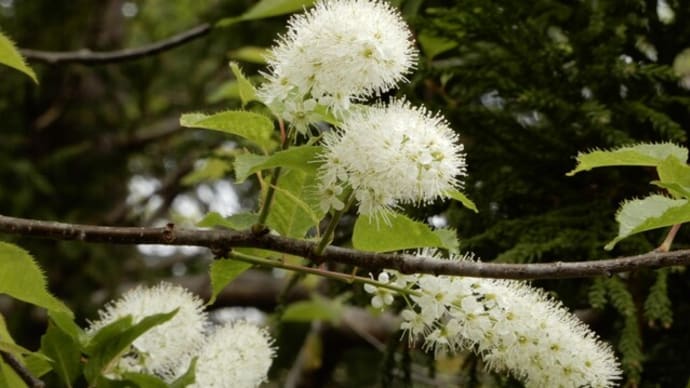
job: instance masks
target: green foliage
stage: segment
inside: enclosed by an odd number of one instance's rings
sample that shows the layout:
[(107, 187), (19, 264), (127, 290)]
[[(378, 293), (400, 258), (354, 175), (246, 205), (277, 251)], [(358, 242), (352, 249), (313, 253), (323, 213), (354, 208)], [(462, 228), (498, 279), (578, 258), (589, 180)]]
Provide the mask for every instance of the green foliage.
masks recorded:
[(28, 252), (12, 244), (0, 242), (0, 292), (15, 298), (44, 308), (51, 311), (58, 311), (71, 314), (71, 311), (59, 300), (49, 293), (47, 287), (47, 283), (42, 271)]
[(246, 111), (226, 111), (210, 115), (199, 113), (191, 113), (183, 114), (180, 119), (180, 125), (185, 127), (209, 129), (235, 135), (246, 139), (252, 142), (264, 150), (270, 150), (275, 146), (275, 142), (272, 138), (274, 131), (274, 126), (270, 119), (260, 114)]
[(203, 219), (197, 223), (197, 226), (202, 227), (221, 227), (233, 230), (241, 231), (249, 228), (258, 222), (258, 215), (255, 213), (240, 213), (225, 217), (216, 212), (210, 212), (205, 215)]
[(62, 384), (67, 387), (72, 387), (77, 378), (81, 375), (82, 371), (81, 358), (81, 346), (78, 340), (51, 321), (46, 332), (41, 339), (41, 353), (52, 359), (52, 368), (58, 376)]
[(607, 292), (612, 305), (623, 318), (623, 325), (618, 342), (618, 349), (622, 355), (621, 364), (625, 373), (629, 380), (634, 382), (639, 381), (642, 370), (642, 363), (644, 360), (644, 354), (642, 351), (642, 341), (637, 314), (637, 309), (632, 297), (625, 284), (619, 277), (613, 277), (606, 280)]
[(673, 321), (673, 313), (671, 303), (668, 292), (668, 276), (671, 269), (660, 269), (655, 271), (656, 277), (655, 281), (651, 287), (644, 303), (644, 316), (649, 322), (652, 327), (658, 320), (664, 328), (670, 328)]
[(444, 241), (439, 234), (435, 233), (427, 224), (413, 220), (403, 214), (391, 212), (381, 219), (360, 215), (355, 223), (352, 238), (353, 247), (359, 250), (377, 252), (386, 252), (428, 247), (444, 247)]
[(234, 167), (237, 181), (242, 182), (252, 174), (262, 170), (278, 167), (286, 167), (301, 171), (311, 176), (315, 175), (318, 165), (316, 158), (321, 151), (321, 147), (315, 146), (297, 146), (281, 151), (277, 152), (269, 156), (261, 156), (248, 153), (237, 156)]
[(177, 313), (177, 309), (168, 313), (156, 314), (148, 316), (142, 319), (137, 323), (133, 323), (131, 316), (127, 316), (116, 321), (102, 328), (91, 337), (85, 346), (84, 351), (90, 358), (84, 369), (84, 376), (90, 384), (103, 384), (104, 376), (108, 374), (115, 365), (113, 364), (132, 343), (137, 338), (148, 330), (169, 320)]
[(316, 172), (311, 173), (296, 169), (291, 169), (280, 173), (270, 213), (266, 221), (267, 225), (278, 232), (281, 236), (300, 238), (304, 237), (308, 230), (317, 225), (326, 213), (321, 209), (317, 196), (313, 193), (316, 186)]
[(310, 322), (316, 320), (328, 321), (332, 324), (337, 325), (341, 319), (344, 309), (342, 298), (335, 300), (326, 299), (314, 293), (311, 300), (296, 302), (289, 305), (281, 316), (282, 320), (288, 322)]
[(36, 83), (39, 83), (36, 75), (32, 68), (27, 65), (24, 59), (19, 52), (12, 41), (4, 33), (0, 32), (0, 63), (22, 72), (29, 77)]
[(228, 284), (238, 276), (251, 267), (251, 264), (229, 259), (216, 259), (211, 264), (209, 270), (210, 280), (212, 292), (211, 297), (208, 303), (209, 305), (214, 303), (217, 296)]
[(476, 206), (476, 204), (465, 195), (457, 190), (452, 190), (446, 193), (450, 198), (460, 202), (463, 206), (477, 213), (479, 212)]
[(632, 146), (628, 146), (609, 151), (598, 150), (585, 153), (580, 153), (577, 158), (578, 164), (576, 168), (567, 174), (571, 176), (579, 172), (591, 170), (592, 168), (614, 166), (657, 166), (673, 155), (678, 160), (686, 161), (688, 158), (688, 149), (671, 143), (663, 143), (661, 144), (640, 144)]
[(281, 15), (298, 11), (313, 4), (314, 0), (261, 0), (240, 16), (221, 19), (216, 25), (220, 27), (226, 27), (239, 22), (267, 18)]
[(256, 100), (256, 90), (252, 84), (244, 75), (238, 64), (234, 62), (230, 62), (230, 67), (232, 72), (237, 80), (238, 84), (238, 91), (242, 104), (242, 106), (246, 106), (249, 102)]

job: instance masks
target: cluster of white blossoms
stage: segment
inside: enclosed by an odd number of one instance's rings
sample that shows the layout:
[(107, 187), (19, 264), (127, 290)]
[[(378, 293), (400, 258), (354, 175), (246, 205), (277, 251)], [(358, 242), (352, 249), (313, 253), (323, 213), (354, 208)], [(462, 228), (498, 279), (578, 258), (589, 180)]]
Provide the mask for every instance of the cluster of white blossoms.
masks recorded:
[(324, 135), (325, 152), (321, 155), (320, 179), (321, 205), (325, 211), (332, 207), (338, 211), (344, 207), (339, 195), (346, 188), (351, 189), (357, 201), (360, 215), (376, 215), (385, 212), (406, 203), (420, 204), (444, 197), (445, 193), (461, 185), (458, 177), (465, 174), (465, 159), (462, 145), (458, 143), (457, 136), (442, 117), (433, 115), (423, 108), (415, 108), (403, 100), (393, 100), (390, 104), (365, 107), (353, 111), (342, 123), (339, 129)]
[(418, 55), (413, 43), (411, 33), (400, 14), (386, 2), (375, 0), (321, 0), (308, 12), (293, 16), (288, 23), (288, 30), (271, 50), (268, 57), (269, 71), (265, 76), (268, 80), (258, 91), (259, 98), (270, 107), (274, 113), (302, 129), (306, 128), (300, 120), (304, 121), (313, 112), (313, 108), (317, 103), (327, 107), (336, 113), (348, 110), (351, 102), (377, 95), (394, 87), (414, 65)]
[[(472, 350), (481, 356), (489, 368), (501, 372), (510, 372), (528, 387), (584, 387), (603, 388), (615, 386), (621, 375), (621, 370), (610, 346), (600, 341), (594, 333), (563, 306), (540, 290), (518, 281), (445, 276), (389, 274), (386, 278), (393, 277), (398, 285), (403, 284), (413, 292), (409, 295), (410, 305), (400, 313), (404, 322), (400, 325), (412, 344), (419, 338), (423, 338), (425, 350), (432, 350), (437, 354), (449, 351)], [(421, 254), (428, 257), (434, 253), (428, 251)], [(455, 257), (454, 261), (467, 259)], [(380, 302), (373, 307), (381, 307)]]
[(245, 322), (229, 323), (208, 334), (209, 324), (201, 300), (183, 287), (165, 283), (150, 288), (138, 287), (123, 294), (122, 298), (107, 305), (99, 313), (99, 320), (90, 323), (87, 333), (92, 336), (105, 326), (129, 315), (135, 324), (148, 316), (179, 310), (170, 320), (153, 327), (134, 340), (130, 348), (121, 355), (109, 377), (117, 378), (128, 372), (146, 373), (157, 376), (168, 382), (172, 382), (186, 372), (192, 359), (196, 357), (195, 382), (191, 387), (227, 388), (254, 388), (265, 380), (275, 352), (271, 338), (265, 330)]

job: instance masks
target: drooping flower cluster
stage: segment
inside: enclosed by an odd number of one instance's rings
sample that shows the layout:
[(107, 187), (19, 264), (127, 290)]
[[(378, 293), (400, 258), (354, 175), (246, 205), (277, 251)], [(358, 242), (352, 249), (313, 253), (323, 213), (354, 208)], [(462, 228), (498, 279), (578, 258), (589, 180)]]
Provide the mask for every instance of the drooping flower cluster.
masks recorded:
[(271, 50), (268, 58), (269, 72), (265, 75), (269, 80), (259, 89), (259, 97), (278, 115), (290, 122), (306, 117), (316, 103), (328, 107), (336, 112), (348, 109), (351, 102), (374, 96), (395, 86), (414, 65), (418, 54), (412, 43), (411, 34), (399, 13), (386, 2), (375, 0), (321, 0), (310, 11), (293, 16), (288, 23), (288, 31)]
[(218, 329), (208, 337), (198, 356), (196, 371), (196, 381), (190, 388), (220, 387), (235, 388), (253, 388), (265, 381), (274, 355), (274, 350), (271, 346), (271, 339), (266, 331), (252, 324), (244, 322), (230, 323)]
[(265, 380), (274, 355), (272, 340), (266, 331), (248, 323), (243, 322), (226, 324), (210, 334), (206, 333), (209, 325), (201, 300), (184, 288), (166, 282), (150, 288), (138, 287), (123, 294), (122, 298), (109, 304), (99, 312), (99, 319), (91, 323), (86, 333), (93, 336), (105, 326), (129, 315), (135, 324), (148, 316), (179, 310), (170, 320), (154, 327), (139, 336), (123, 354), (109, 373), (111, 378), (118, 378), (128, 372), (146, 373), (157, 376), (168, 382), (172, 382), (186, 372), (193, 358), (197, 357), (194, 387), (224, 388), (228, 387), (251, 388), (256, 387)]
[(325, 211), (331, 206), (337, 210), (343, 206), (339, 196), (345, 186), (350, 188), (358, 202), (360, 214), (375, 215), (396, 207), (400, 204), (411, 203), (416, 204), (428, 202), (445, 195), (447, 191), (457, 188), (460, 184), (458, 177), (465, 174), (465, 161), (462, 145), (458, 143), (457, 136), (442, 117), (429, 113), (426, 109), (413, 107), (403, 100), (393, 100), (390, 104), (365, 107), (353, 111), (342, 123), (340, 129), (324, 136), (325, 151), (321, 156), (323, 163), (320, 169), (320, 190), (323, 194), (321, 204)]
[(424, 275), (403, 276), (396, 275), (397, 282), (405, 282), (412, 292), (409, 297), (412, 303), (400, 313), (403, 319), (401, 327), (412, 343), (420, 337), (424, 339), (424, 348), (439, 353), (470, 349), (480, 355), (492, 370), (510, 372), (529, 387), (612, 387), (620, 377), (621, 371), (610, 346), (600, 341), (593, 332), (560, 304), (541, 291), (519, 281)]

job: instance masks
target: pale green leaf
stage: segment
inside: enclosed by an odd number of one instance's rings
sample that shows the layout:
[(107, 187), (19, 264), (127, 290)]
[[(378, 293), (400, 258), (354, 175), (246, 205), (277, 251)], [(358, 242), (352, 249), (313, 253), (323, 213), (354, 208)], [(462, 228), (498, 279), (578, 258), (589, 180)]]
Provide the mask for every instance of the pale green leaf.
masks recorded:
[(266, 224), (284, 237), (303, 238), (308, 230), (319, 223), (325, 213), (321, 208), (315, 190), (316, 184), (315, 171), (308, 173), (303, 170), (295, 169), (290, 169), (281, 173), (275, 191), (274, 197)]
[(251, 267), (251, 264), (235, 260), (225, 259), (217, 259), (212, 262), (209, 269), (212, 292), (211, 297), (208, 303), (209, 305), (215, 302), (217, 295), (233, 280), (238, 276)]
[(337, 300), (330, 300), (314, 294), (312, 299), (308, 301), (301, 301), (289, 305), (281, 317), (282, 321), (293, 322), (308, 322), (316, 320), (328, 321), (333, 324), (337, 324), (341, 319), (343, 312), (343, 304)]
[(12, 41), (4, 34), (0, 31), (0, 63), (6, 65), (22, 72), (31, 78), (34, 82), (38, 84), (38, 80), (36, 75), (32, 68), (27, 65), (24, 59), (19, 52)]
[(41, 339), (41, 352), (52, 359), (52, 368), (56, 373), (61, 381), (63, 386), (72, 387), (74, 383), (81, 373), (81, 346), (71, 335), (65, 332), (51, 321), (46, 332)]
[(423, 50), (425, 54), (428, 59), (432, 59), (436, 56), (458, 46), (457, 41), (437, 36), (427, 32), (423, 32), (418, 35), (417, 39)]
[(690, 202), (685, 199), (673, 199), (660, 195), (652, 195), (642, 199), (637, 199), (625, 202), (620, 208), (616, 216), (619, 227), (618, 236), (606, 245), (605, 249), (609, 250), (613, 248), (617, 242), (631, 235), (645, 231), (684, 223), (690, 221)]
[(671, 155), (682, 161), (687, 161), (688, 155), (688, 149), (671, 143), (660, 143), (658, 144), (640, 144), (632, 146), (628, 146), (613, 150), (597, 150), (586, 153), (580, 153), (577, 157), (578, 164), (576, 168), (565, 175), (571, 176), (582, 171), (587, 171), (597, 167), (618, 166), (657, 166)]
[(432, 233), (436, 234), (441, 241), (441, 247), (447, 250), (452, 254), (458, 254), (460, 250), (460, 246), (459, 241), (457, 237), (457, 231), (453, 229), (449, 228), (434, 229)]
[(245, 46), (235, 50), (231, 51), (230, 56), (234, 59), (240, 61), (259, 64), (264, 65), (266, 64), (266, 58), (268, 53), (268, 49), (264, 47), (250, 46)]
[(477, 213), (479, 213), (475, 203), (471, 200), (464, 194), (457, 190), (450, 190), (444, 193), (444, 194), (449, 197), (455, 200), (460, 202), (463, 206)]
[(232, 72), (236, 78), (238, 83), (238, 90), (241, 101), (243, 106), (252, 101), (256, 100), (256, 90), (252, 84), (245, 76), (239, 66), (236, 62), (230, 62), (230, 67)]
[(255, 172), (262, 170), (260, 166), (268, 160), (269, 156), (255, 154), (248, 152), (235, 156), (233, 168), (235, 173), (235, 183), (243, 183), (247, 178)]
[(258, 215), (255, 213), (240, 213), (225, 217), (216, 212), (210, 212), (205, 215), (203, 219), (197, 223), (197, 226), (202, 227), (221, 227), (239, 231), (248, 229), (253, 225), (258, 222)]
[(234, 166), (236, 181), (243, 182), (248, 176), (262, 170), (278, 167), (284, 167), (299, 170), (311, 175), (315, 174), (319, 164), (317, 158), (323, 147), (303, 145), (289, 148), (285, 150), (277, 152), (270, 156), (264, 156), (248, 153), (236, 157)]
[(60, 311), (72, 315), (72, 312), (59, 300), (52, 295), (47, 289), (47, 284), (42, 271), (28, 252), (12, 244), (0, 242), (0, 293), (7, 294), (12, 297), (44, 308), (53, 311)]
[(385, 252), (427, 247), (443, 247), (444, 243), (438, 235), (431, 230), (430, 226), (424, 223), (413, 220), (404, 215), (397, 213), (391, 213), (388, 217), (387, 222), (380, 221), (366, 216), (359, 216), (355, 223), (352, 239), (353, 247), (360, 250), (376, 252)]
[(235, 135), (248, 140), (254, 143), (264, 150), (268, 150), (272, 148), (274, 144), (272, 137), (274, 130), (273, 122), (267, 117), (257, 113), (245, 111), (225, 111), (216, 114), (208, 115), (200, 113), (191, 113), (183, 114), (180, 119), (180, 125), (184, 127), (199, 128), (213, 130)]
[(659, 182), (652, 182), (668, 189), (670, 193), (676, 197), (681, 197), (690, 198), (690, 166), (673, 156), (670, 156), (657, 166), (657, 170), (660, 180)]
[(26, 388), (27, 386), (24, 382), (9, 365), (6, 364), (2, 358), (0, 358), (0, 388)]
[(224, 18), (217, 22), (217, 27), (225, 27), (242, 21), (257, 20), (277, 16), (299, 11), (312, 5), (315, 0), (261, 0), (243, 14), (237, 17)]
[(227, 160), (211, 157), (203, 161), (200, 166), (182, 178), (181, 183), (186, 186), (190, 186), (195, 185), (201, 182), (214, 181), (225, 177), (232, 168), (232, 164)]

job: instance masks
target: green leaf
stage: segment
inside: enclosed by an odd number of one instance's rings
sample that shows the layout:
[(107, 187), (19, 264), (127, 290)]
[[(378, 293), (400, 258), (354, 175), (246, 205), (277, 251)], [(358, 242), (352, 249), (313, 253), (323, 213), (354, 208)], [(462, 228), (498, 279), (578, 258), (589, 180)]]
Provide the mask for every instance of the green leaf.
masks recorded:
[(441, 247), (447, 250), (453, 254), (458, 254), (460, 250), (460, 246), (459, 241), (457, 237), (457, 230), (450, 228), (433, 229), (433, 233), (437, 235), (443, 245)]
[(418, 35), (418, 39), (417, 39), (423, 50), (429, 60), (433, 59), (434, 57), (451, 49), (457, 47), (458, 43), (456, 41), (434, 35), (427, 32), (423, 32)]
[(444, 193), (444, 194), (453, 199), (460, 202), (463, 206), (477, 213), (479, 213), (475, 203), (471, 200), (464, 194), (457, 190), (451, 190)]
[(230, 52), (230, 57), (239, 61), (253, 63), (262, 65), (266, 65), (266, 58), (270, 50), (265, 47), (251, 46), (245, 46)]
[(661, 143), (657, 144), (640, 144), (607, 151), (601, 150), (597, 150), (586, 153), (580, 153), (577, 158), (578, 164), (576, 168), (565, 175), (571, 176), (582, 171), (587, 171), (597, 167), (618, 166), (657, 166), (670, 156), (675, 156), (678, 160), (685, 161), (688, 159), (688, 149), (671, 143)]
[(77, 378), (81, 375), (81, 347), (79, 342), (66, 333), (52, 321), (50, 321), (46, 332), (41, 339), (41, 352), (47, 356), (53, 361), (52, 367), (58, 376), (63, 385), (68, 387), (72, 387)]
[(303, 238), (308, 230), (319, 223), (325, 213), (320, 207), (318, 198), (314, 191), (316, 186), (315, 173), (309, 173), (295, 169), (282, 172), (277, 185), (266, 224), (284, 237)]
[(27, 386), (23, 381), (10, 366), (5, 363), (3, 359), (0, 358), (0, 388), (26, 388)]
[(24, 59), (19, 52), (12, 41), (4, 34), (0, 31), (0, 63), (6, 65), (22, 72), (28, 76), (38, 85), (38, 80), (36, 75), (32, 68), (27, 65)]
[(225, 217), (216, 212), (210, 212), (205, 215), (203, 219), (197, 223), (197, 226), (202, 227), (221, 227), (233, 230), (242, 231), (250, 228), (250, 227), (258, 222), (258, 215), (255, 213), (240, 213)]
[(44, 275), (35, 261), (28, 252), (12, 244), (0, 242), (0, 293), (5, 293), (12, 297), (44, 308), (51, 311), (60, 311), (72, 316), (72, 312), (59, 300), (49, 293)]
[(314, 293), (311, 300), (297, 302), (289, 305), (281, 317), (283, 321), (292, 322), (308, 322), (318, 320), (328, 321), (334, 324), (338, 324), (342, 316), (344, 308), (341, 302), (324, 298)]
[(241, 101), (243, 106), (252, 101), (256, 100), (256, 90), (252, 84), (244, 75), (236, 62), (230, 62), (230, 66), (231, 70), (236, 78), (238, 82), (238, 90)]
[(290, 13), (301, 10), (312, 5), (315, 0), (261, 0), (239, 17), (224, 18), (217, 22), (217, 27), (226, 27), (242, 21), (256, 20)]
[(657, 166), (657, 170), (660, 180), (660, 181), (654, 183), (660, 186), (668, 189), (671, 194), (678, 198), (683, 197), (690, 198), (690, 166), (673, 156), (670, 156)]
[(225, 259), (217, 259), (212, 262), (209, 269), (211, 286), (212, 290), (211, 297), (207, 304), (210, 305), (214, 303), (218, 294), (233, 280), (245, 271), (251, 268), (251, 264), (235, 260)]
[(84, 370), (84, 374), (87, 380), (91, 383), (95, 382), (99, 376), (109, 372), (109, 368), (113, 366), (113, 361), (119, 357), (138, 337), (153, 327), (161, 324), (171, 319), (179, 311), (176, 309), (168, 313), (154, 314), (141, 319), (138, 323), (134, 324), (131, 316), (124, 317), (100, 329), (91, 339), (87, 345), (86, 352), (90, 357), (88, 362)]
[(652, 195), (642, 199), (638, 199), (625, 202), (620, 208), (615, 218), (619, 224), (619, 229), (618, 236), (606, 245), (605, 249), (609, 250), (613, 248), (617, 242), (631, 235), (645, 231), (670, 226), (676, 224), (681, 224), (690, 221), (690, 201), (683, 199), (673, 199), (660, 195)]
[(186, 372), (181, 376), (170, 384), (169, 388), (184, 388), (194, 383), (196, 379), (195, 373), (196, 369), (197, 359), (196, 357), (191, 360), (189, 367)]
[(214, 181), (225, 177), (232, 168), (232, 164), (227, 160), (212, 157), (202, 161), (201, 165), (183, 177), (181, 183), (186, 186), (190, 186), (195, 185), (201, 182), (210, 181)]
[(51, 322), (55, 324), (60, 330), (69, 336), (77, 342), (81, 342), (85, 335), (84, 331), (75, 323), (73, 318), (71, 315), (61, 312), (57, 312), (49, 311), (48, 315)]
[(4, 317), (0, 314), (0, 349), (22, 358), (26, 367), (34, 376), (39, 377), (48, 372), (52, 369), (51, 360), (43, 354), (36, 352), (32, 352), (22, 347), (15, 344), (6, 325)]
[(209, 115), (199, 113), (191, 113), (183, 114), (180, 119), (180, 125), (184, 127), (209, 129), (235, 135), (248, 140), (254, 143), (264, 150), (268, 150), (272, 148), (274, 144), (272, 137), (274, 130), (273, 122), (267, 117), (257, 113), (245, 111), (226, 111)]
[(124, 387), (153, 388), (169, 388), (168, 384), (160, 378), (149, 374), (128, 372), (129, 373), (123, 373), (121, 381), (110, 380), (111, 384), (105, 386), (107, 388)]
[(247, 152), (243, 154), (237, 155), (234, 162), (235, 180), (236, 183), (242, 183), (252, 174), (251, 170), (259, 171), (262, 169), (257, 167), (264, 163), (268, 160), (269, 156), (259, 155)]
[(262, 170), (278, 167), (285, 167), (299, 170), (311, 175), (315, 174), (319, 164), (317, 158), (323, 147), (303, 145), (289, 148), (289, 149), (277, 152), (270, 156), (262, 156), (248, 153), (236, 156), (235, 165), (235, 173), (237, 182), (243, 182), (248, 176)]
[(387, 223), (379, 222), (372, 218), (365, 216), (359, 216), (355, 223), (352, 239), (353, 247), (360, 250), (376, 252), (385, 252), (426, 247), (443, 247), (444, 243), (434, 231), (427, 224), (413, 220), (404, 215), (397, 213), (393, 213), (389, 215)]

